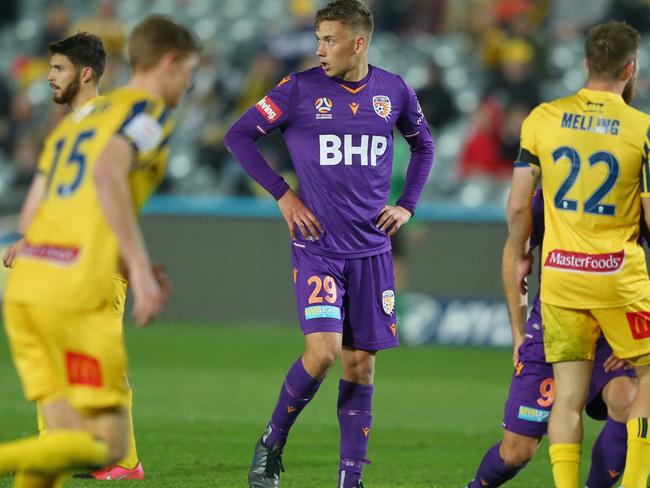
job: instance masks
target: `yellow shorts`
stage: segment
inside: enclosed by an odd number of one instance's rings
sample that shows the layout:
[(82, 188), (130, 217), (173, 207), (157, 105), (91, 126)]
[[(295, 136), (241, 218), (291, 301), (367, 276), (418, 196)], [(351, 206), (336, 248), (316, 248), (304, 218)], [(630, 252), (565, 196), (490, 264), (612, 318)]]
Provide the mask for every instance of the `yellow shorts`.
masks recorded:
[(630, 360), (634, 364), (638, 366), (650, 364), (650, 296), (639, 301), (622, 307), (586, 310), (565, 308), (543, 303), (541, 308), (544, 339), (544, 347), (547, 361), (552, 363), (565, 361), (594, 360), (596, 343), (601, 330), (617, 357)]
[(57, 397), (64, 397), (78, 410), (128, 405), (128, 385), (125, 379), (126, 359), (122, 328), (122, 315), (118, 313), (113, 303), (92, 311), (66, 311), (24, 304), (4, 303), (4, 322), (13, 359), (21, 379), (25, 395), (28, 400), (44, 400)]

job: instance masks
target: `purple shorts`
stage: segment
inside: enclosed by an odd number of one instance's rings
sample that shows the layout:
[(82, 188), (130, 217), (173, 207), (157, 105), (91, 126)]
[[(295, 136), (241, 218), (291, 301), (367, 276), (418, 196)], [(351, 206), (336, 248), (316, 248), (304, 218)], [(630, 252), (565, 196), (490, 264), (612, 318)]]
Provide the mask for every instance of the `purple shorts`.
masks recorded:
[[(525, 343), (519, 348), (520, 360), (513, 374), (508, 398), (505, 405), (504, 414), (502, 425), (507, 431), (526, 436), (539, 438), (545, 435), (547, 431), (547, 424), (554, 397), (554, 382), (552, 365), (545, 362), (542, 342), (526, 347)], [(634, 377), (634, 371), (621, 369), (614, 372), (604, 373), (604, 362), (612, 353), (612, 349), (601, 335), (597, 345), (592, 377), (586, 409), (588, 415), (597, 420), (605, 420), (607, 416), (607, 408), (602, 398), (602, 392), (606, 384), (613, 379), (620, 376)]]
[(352, 259), (332, 258), (314, 254), (294, 245), (292, 251), (293, 280), (301, 329), (305, 335), (316, 332), (334, 332), (341, 333), (344, 346), (362, 350), (373, 351), (399, 346), (395, 301), (393, 261), (390, 251), (374, 256)]

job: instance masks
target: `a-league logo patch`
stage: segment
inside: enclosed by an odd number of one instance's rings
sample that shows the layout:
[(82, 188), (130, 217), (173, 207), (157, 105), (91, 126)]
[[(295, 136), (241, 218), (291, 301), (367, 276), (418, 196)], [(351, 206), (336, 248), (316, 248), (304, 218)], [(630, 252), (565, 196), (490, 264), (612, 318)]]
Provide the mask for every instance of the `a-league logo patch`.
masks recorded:
[(333, 106), (333, 103), (331, 99), (324, 97), (320, 97), (315, 102), (315, 107), (318, 113), (316, 115), (316, 119), (331, 119), (332, 117), (331, 111)]
[(382, 305), (383, 309), (386, 314), (391, 315), (393, 312), (395, 304), (395, 295), (393, 290), (385, 290), (382, 294)]
[(387, 121), (391, 115), (392, 111), (392, 105), (389, 97), (382, 95), (378, 95), (373, 97), (373, 107), (376, 114), (380, 117)]

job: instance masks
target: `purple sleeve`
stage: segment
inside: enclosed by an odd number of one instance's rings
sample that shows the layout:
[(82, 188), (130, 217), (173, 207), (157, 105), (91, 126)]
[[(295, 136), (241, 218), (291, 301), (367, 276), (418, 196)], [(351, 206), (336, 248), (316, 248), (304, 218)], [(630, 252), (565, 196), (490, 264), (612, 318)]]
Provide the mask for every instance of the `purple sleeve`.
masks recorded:
[(290, 187), (283, 178), (272, 169), (259, 150), (256, 143), (260, 137), (269, 133), (278, 128), (287, 126), (290, 122), (291, 108), (294, 96), (296, 81), (292, 75), (284, 78), (281, 82), (254, 106), (245, 112), (229, 129), (225, 137), (225, 144), (227, 148), (235, 157), (250, 176), (277, 200), (283, 196)]
[(533, 203), (532, 201), (533, 208), (532, 212), (533, 216), (533, 224), (530, 239), (530, 247), (533, 249), (541, 245), (543, 240), (545, 227), (544, 224), (544, 203), (542, 189), (536, 191), (533, 197)]
[(411, 156), (407, 172), (405, 186), (402, 194), (395, 204), (406, 209), (413, 215), (418, 201), (424, 187), (433, 163), (434, 155), (434, 143), (425, 118), (415, 93), (406, 82), (402, 81), (404, 85), (406, 102), (396, 125), (410, 146), (411, 150)]

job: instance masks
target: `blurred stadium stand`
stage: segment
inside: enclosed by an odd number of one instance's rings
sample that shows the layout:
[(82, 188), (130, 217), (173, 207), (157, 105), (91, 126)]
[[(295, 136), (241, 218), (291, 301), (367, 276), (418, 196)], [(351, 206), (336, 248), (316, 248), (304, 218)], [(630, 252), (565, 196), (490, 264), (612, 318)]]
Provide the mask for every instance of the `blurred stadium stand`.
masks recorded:
[[(124, 39), (134, 24), (150, 12), (166, 13), (193, 26), (206, 47), (194, 92), (178, 113), (179, 122), (164, 193), (215, 196), (268, 197), (250, 183), (223, 145), (223, 135), (230, 121), (258, 99), (286, 73), (315, 64), (312, 24), (313, 13), (325, 0), (101, 0), (89, 1), (5, 0), (0, 11), (0, 189), (0, 202), (6, 211), (16, 209), (33, 170), (42, 138), (64, 111), (52, 104), (46, 80), (47, 43), (83, 28), (102, 35), (110, 53), (109, 66), (101, 87), (105, 91), (125, 80), (127, 72), (123, 59)], [(542, 0), (375, 0), (370, 2), (377, 24), (370, 55), (371, 62), (404, 75), (417, 90), (437, 142), (436, 165), (424, 194), (425, 201), (450, 203), (471, 209), (500, 208), (507, 192), (510, 163), (517, 149), (519, 125), (532, 104), (575, 91), (583, 82), (582, 48), (584, 31), (592, 23), (608, 18), (625, 18), (645, 32), (650, 24), (647, 2), (639, 0), (560, 1)], [(263, 141), (264, 151), (277, 169), (291, 178), (292, 167), (278, 135)], [(647, 71), (650, 42), (647, 38), (642, 53), (637, 105), (642, 109), (650, 106)], [(396, 157), (407, 158), (404, 147), (397, 149)]]

